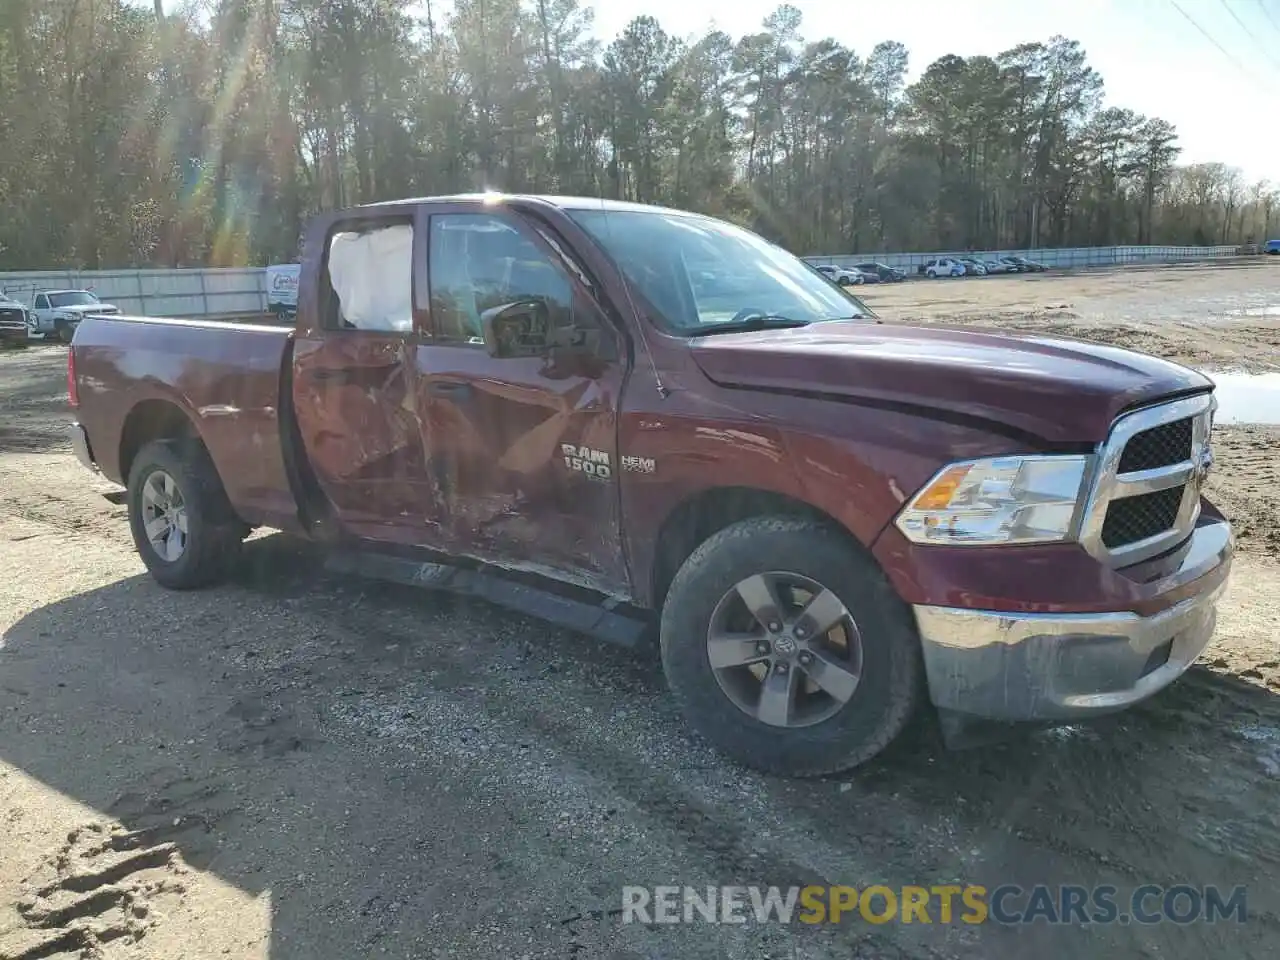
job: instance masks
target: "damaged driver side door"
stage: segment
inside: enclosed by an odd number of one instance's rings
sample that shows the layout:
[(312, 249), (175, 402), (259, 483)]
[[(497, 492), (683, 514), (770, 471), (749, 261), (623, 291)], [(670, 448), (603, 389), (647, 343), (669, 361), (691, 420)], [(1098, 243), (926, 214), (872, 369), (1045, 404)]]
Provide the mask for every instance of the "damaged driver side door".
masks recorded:
[[(581, 270), (571, 270), (561, 247), (540, 229), (510, 211), (451, 203), (430, 210), (428, 256), (430, 287), (431, 338), (418, 352), (418, 383), (432, 477), (441, 504), (451, 551), (507, 566), (551, 574), (607, 593), (626, 593), (630, 587), (619, 534), (617, 415), (624, 378), (618, 339)], [(535, 310), (571, 346), (528, 350), (521, 355), (494, 355), (493, 328), (484, 318), (505, 311)]]

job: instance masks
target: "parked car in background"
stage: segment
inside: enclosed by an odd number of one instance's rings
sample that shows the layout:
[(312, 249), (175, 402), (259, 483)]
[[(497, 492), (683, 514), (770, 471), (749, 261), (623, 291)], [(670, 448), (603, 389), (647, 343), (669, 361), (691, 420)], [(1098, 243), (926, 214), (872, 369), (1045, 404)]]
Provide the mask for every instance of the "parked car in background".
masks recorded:
[(29, 339), (30, 321), (30, 313), (24, 305), (9, 298), (4, 292), (0, 290), (0, 344), (18, 344), (25, 345)]
[(1280, 254), (1280, 239), (1266, 241), (1265, 252), (1272, 255)]
[(297, 313), (298, 287), (300, 272), (300, 263), (269, 265), (266, 270), (267, 302), (268, 311), (274, 313), (280, 321), (287, 320)]
[(70, 343), (81, 320), (87, 315), (112, 315), (121, 313), (117, 305), (102, 302), (92, 291), (81, 289), (42, 291), (36, 294), (33, 301), (33, 310), (36, 321), (35, 333), (42, 338), (47, 338), (51, 335), (63, 342)]
[(1019, 272), (1017, 265), (1002, 258), (995, 258), (982, 261), (988, 274), (1003, 274), (1015, 272)]
[(958, 260), (953, 258), (931, 258), (918, 269), (932, 280), (941, 277), (955, 277), (964, 276), (967, 268)]
[(867, 282), (904, 282), (907, 278), (906, 272), (879, 262), (868, 261), (856, 264), (854, 268), (863, 274)]
[(842, 286), (860, 285), (866, 280), (860, 271), (827, 264), (815, 266), (818, 271)]
[(965, 268), (966, 275), (985, 276), (988, 272), (984, 263), (974, 258), (961, 258), (960, 261)]
[(1018, 256), (1010, 256), (1003, 258), (1018, 266), (1021, 272), (1045, 272), (1048, 268), (1045, 264)]

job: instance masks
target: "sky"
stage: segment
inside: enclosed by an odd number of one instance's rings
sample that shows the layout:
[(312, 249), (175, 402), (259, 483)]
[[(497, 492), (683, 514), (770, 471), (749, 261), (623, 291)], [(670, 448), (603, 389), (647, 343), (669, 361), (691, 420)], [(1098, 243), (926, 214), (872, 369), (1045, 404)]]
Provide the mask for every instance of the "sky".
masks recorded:
[[(1176, 0), (1193, 24), (1168, 0), (979, 0), (975, 3), (895, 3), (890, 0), (789, 0), (805, 15), (800, 29), (806, 40), (830, 35), (864, 56), (881, 40), (899, 40), (909, 49), (909, 81), (917, 78), (931, 62), (944, 55), (995, 55), (1022, 42), (1045, 41), (1057, 33), (1080, 42), (1092, 66), (1104, 78), (1106, 103), (1165, 118), (1178, 128), (1182, 163), (1219, 161), (1240, 168), (1249, 182), (1265, 178), (1280, 185), (1280, 0)], [(760, 22), (778, 5), (777, 0), (603, 0), (596, 4), (596, 31), (603, 39), (615, 36), (631, 17), (643, 12), (655, 17), (668, 32), (682, 36), (714, 26), (736, 37), (759, 29)]]
[[(1183, 150), (1179, 163), (1220, 162), (1240, 168), (1249, 183), (1265, 178), (1280, 186), (1280, 0), (979, 0), (973, 3), (928, 2), (917, 5), (891, 0), (789, 0), (803, 15), (801, 34), (808, 40), (831, 36), (865, 56), (880, 40), (900, 40), (910, 51), (909, 81), (916, 79), (930, 63), (944, 55), (995, 55), (1022, 42), (1046, 41), (1056, 33), (1080, 41), (1092, 66), (1104, 77), (1106, 103), (1166, 119), (1176, 125)], [(653, 15), (668, 32), (682, 37), (701, 34), (713, 26), (736, 38), (758, 29), (780, 0), (582, 0), (595, 9), (595, 34), (607, 44), (637, 15)], [(449, 0), (434, 0), (437, 18)]]

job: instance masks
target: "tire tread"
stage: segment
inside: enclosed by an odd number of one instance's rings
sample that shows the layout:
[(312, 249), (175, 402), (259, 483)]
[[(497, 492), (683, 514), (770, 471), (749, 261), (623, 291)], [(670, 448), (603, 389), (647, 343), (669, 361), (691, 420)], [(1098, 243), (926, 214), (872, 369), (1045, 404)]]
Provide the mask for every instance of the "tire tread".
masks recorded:
[[(136, 547), (153, 578), (163, 586), (172, 589), (194, 589), (215, 585), (225, 579), (239, 551), (245, 528), (230, 504), (215, 466), (204, 445), (195, 439), (167, 439), (147, 443), (134, 458), (129, 479), (129, 514)], [(188, 552), (172, 564), (159, 560), (146, 539), (140, 519), (140, 485), (155, 466), (175, 476), (188, 508)]]
[[(825, 776), (856, 767), (880, 753), (899, 737), (921, 710), (925, 692), (923, 666), (913, 620), (873, 559), (852, 546), (840, 532), (814, 519), (791, 516), (761, 516), (740, 521), (718, 531), (693, 550), (673, 579), (662, 614), (661, 641), (664, 669), (682, 712), (708, 739), (745, 764), (768, 773), (804, 778)], [(884, 618), (885, 634), (871, 642), (887, 641), (891, 669), (875, 682), (886, 682), (887, 706), (868, 735), (840, 745), (836, 740), (818, 755), (799, 762), (782, 750), (766, 750), (740, 730), (704, 710), (698, 693), (677, 670), (674, 646), (681, 643), (703, 643), (702, 635), (691, 638), (677, 621), (703, 583), (721, 576), (744, 556), (770, 556), (761, 546), (767, 541), (775, 545), (788, 543), (804, 550), (843, 558), (870, 589), (878, 616)], [(854, 612), (861, 630), (864, 621)], [(863, 632), (864, 649), (869, 640)]]

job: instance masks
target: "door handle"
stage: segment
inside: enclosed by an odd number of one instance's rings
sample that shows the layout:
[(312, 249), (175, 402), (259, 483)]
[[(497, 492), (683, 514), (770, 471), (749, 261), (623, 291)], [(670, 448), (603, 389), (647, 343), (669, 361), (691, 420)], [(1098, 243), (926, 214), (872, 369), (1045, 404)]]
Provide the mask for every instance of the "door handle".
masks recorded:
[(472, 387), (469, 383), (457, 381), (433, 381), (429, 387), (429, 392), (438, 396), (454, 398), (464, 398), (470, 396), (472, 392)]

